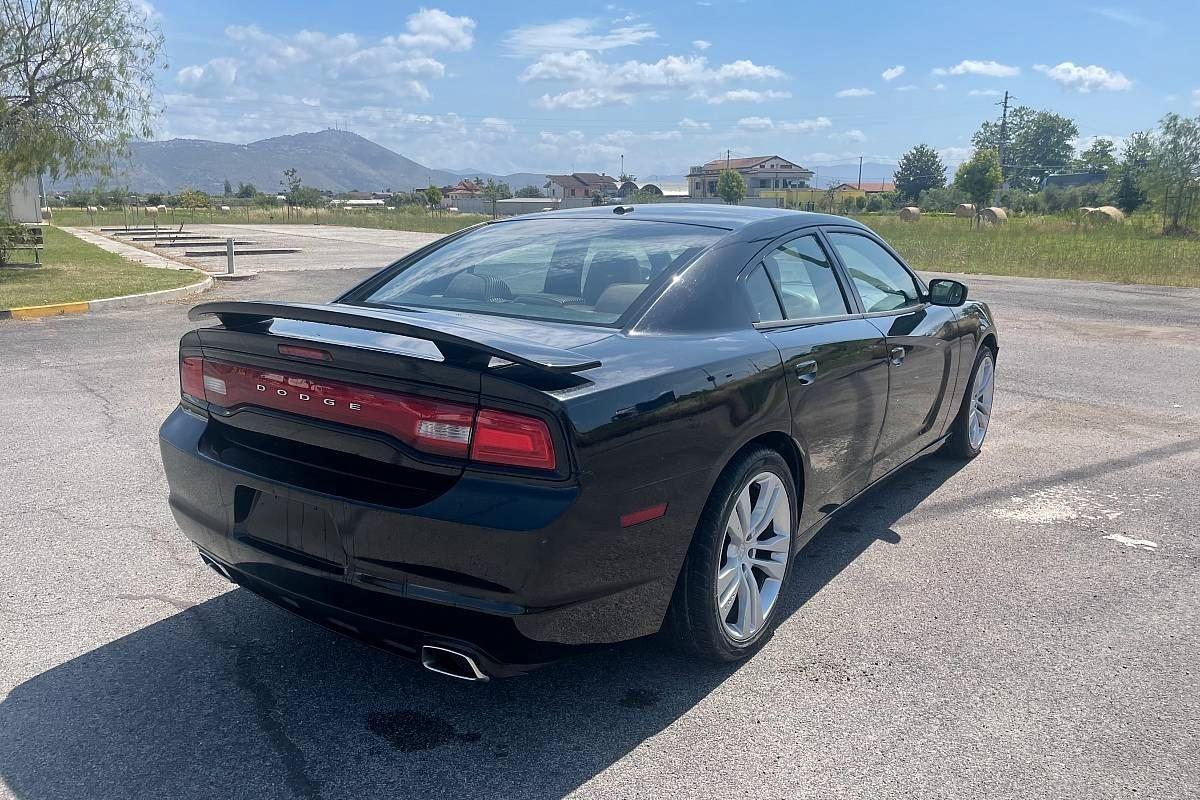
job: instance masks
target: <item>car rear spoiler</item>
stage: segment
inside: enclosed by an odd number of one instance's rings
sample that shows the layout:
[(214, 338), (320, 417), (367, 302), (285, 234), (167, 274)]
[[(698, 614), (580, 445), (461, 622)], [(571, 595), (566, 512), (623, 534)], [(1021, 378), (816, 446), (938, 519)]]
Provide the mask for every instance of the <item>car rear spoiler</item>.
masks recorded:
[(444, 320), (424, 320), (422, 313), (346, 305), (326, 305), (252, 301), (202, 303), (188, 312), (189, 320), (197, 321), (215, 315), (228, 330), (252, 329), (276, 319), (312, 322), (398, 335), (430, 341), (435, 345), (448, 363), (485, 368), (493, 357), (549, 373), (572, 373), (601, 366), (601, 362), (569, 350)]

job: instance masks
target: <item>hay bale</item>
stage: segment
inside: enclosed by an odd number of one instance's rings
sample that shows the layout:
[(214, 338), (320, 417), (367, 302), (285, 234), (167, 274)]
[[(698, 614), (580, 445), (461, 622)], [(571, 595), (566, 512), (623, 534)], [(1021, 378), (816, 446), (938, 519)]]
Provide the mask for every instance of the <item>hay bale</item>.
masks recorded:
[(1120, 209), (1113, 206), (1102, 206), (1092, 209), (1087, 215), (1087, 221), (1105, 223), (1124, 223), (1125, 215)]
[(1086, 217), (1086, 215), (1095, 210), (1095, 207), (1083, 206), (1078, 209), (1080, 214), (1080, 215)]
[(86, 208), (87, 214), (92, 215), (98, 213), (99, 209), (95, 206), (87, 206)]
[(982, 210), (980, 215), (983, 221), (990, 224), (1001, 224), (1006, 223), (1008, 218), (1006, 212), (1001, 207), (990, 207)]
[(167, 211), (167, 207), (164, 205), (159, 205), (156, 210), (160, 213), (164, 213)]
[(144, 210), (146, 215), (147, 216), (152, 217), (157, 216), (159, 212), (158, 207), (152, 206), (146, 206)]
[(976, 213), (975, 205), (970, 203), (958, 204), (954, 212), (957, 217), (968, 217), (973, 218)]
[(921, 214), (920, 209), (916, 207), (904, 207), (900, 209), (899, 214), (900, 219), (904, 221), (915, 221), (919, 219)]
[(230, 206), (226, 205), (222, 205), (221, 207), (220, 205), (220, 211), (223, 213), (227, 213), (231, 211)]

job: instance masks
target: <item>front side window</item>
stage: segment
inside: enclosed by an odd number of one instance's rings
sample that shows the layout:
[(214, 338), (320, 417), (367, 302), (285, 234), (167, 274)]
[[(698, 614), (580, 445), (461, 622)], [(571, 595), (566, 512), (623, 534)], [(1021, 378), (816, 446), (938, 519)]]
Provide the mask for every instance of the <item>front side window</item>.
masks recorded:
[(726, 230), (685, 224), (628, 220), (564, 219), (527, 219), (488, 225), (444, 245), (404, 268), (364, 299), (368, 304), (398, 307), (427, 307), (519, 317), (612, 325), (661, 276), (681, 268), (724, 235)]
[(789, 241), (773, 250), (762, 261), (780, 291), (780, 296), (788, 319), (804, 319), (849, 314), (847, 303), (836, 276), (831, 261), (814, 235), (805, 235)]
[(862, 235), (832, 232), (827, 235), (847, 269), (848, 274), (854, 282), (867, 313), (891, 311), (922, 304), (920, 289), (912, 274), (889, 253), (874, 241)]

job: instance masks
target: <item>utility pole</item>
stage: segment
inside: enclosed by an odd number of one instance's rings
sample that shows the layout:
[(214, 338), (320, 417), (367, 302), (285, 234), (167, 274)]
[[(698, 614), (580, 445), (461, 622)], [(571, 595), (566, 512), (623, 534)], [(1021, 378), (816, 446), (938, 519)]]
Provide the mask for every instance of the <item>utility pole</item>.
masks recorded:
[(727, 149), (726, 154), (726, 169), (727, 171), (730, 167), (730, 151), (731, 150)]
[(862, 178), (862, 174), (863, 156), (860, 155), (859, 160), (858, 178), (857, 189), (861, 191)]
[(624, 156), (622, 153), (620, 156), (620, 176), (624, 176), (625, 174), (623, 162), (624, 162)]
[[(1002, 105), (1002, 119), (1000, 131), (1000, 138), (998, 152), (1001, 165), (1002, 174), (1007, 173), (1005, 160), (1007, 145), (1007, 113), (1010, 100), (1015, 100), (1006, 89), (1003, 100), (997, 105)], [(1007, 179), (1002, 182), (1002, 188), (1008, 188)]]

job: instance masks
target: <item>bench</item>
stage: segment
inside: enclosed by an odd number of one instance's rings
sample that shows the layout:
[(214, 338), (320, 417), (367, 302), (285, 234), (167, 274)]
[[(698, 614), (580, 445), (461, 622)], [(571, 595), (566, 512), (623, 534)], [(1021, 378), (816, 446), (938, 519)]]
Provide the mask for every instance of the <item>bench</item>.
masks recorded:
[(36, 264), (40, 264), (40, 252), (44, 247), (44, 241), (42, 227), (36, 224), (15, 224), (0, 227), (0, 265), (8, 262), (7, 252), (22, 250), (29, 250), (33, 252)]

